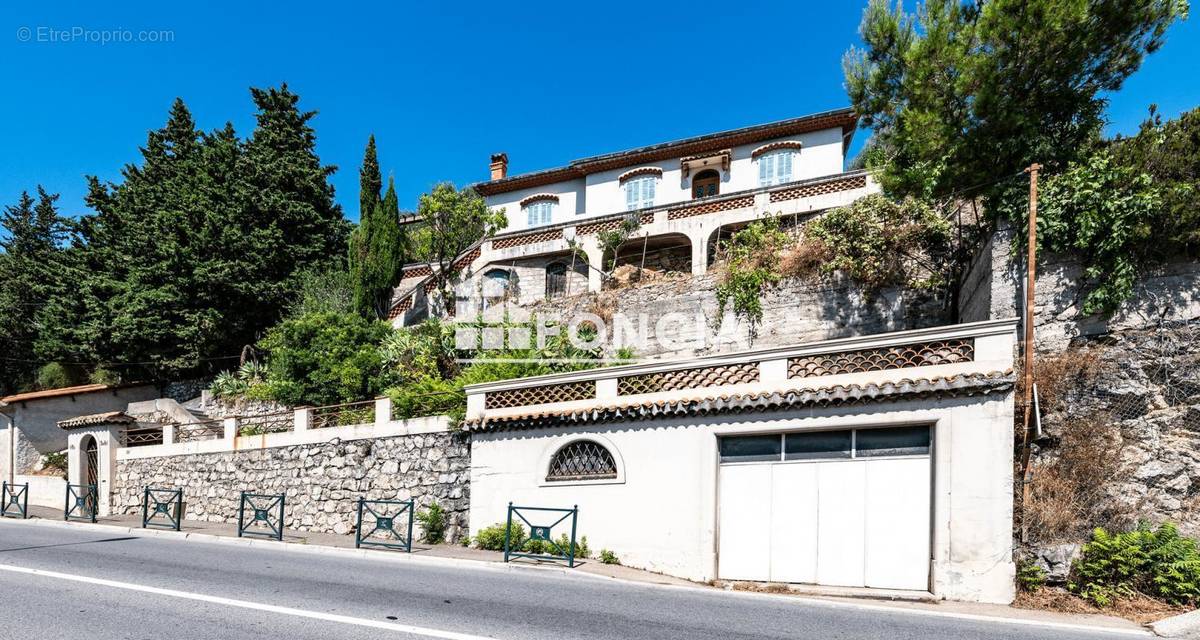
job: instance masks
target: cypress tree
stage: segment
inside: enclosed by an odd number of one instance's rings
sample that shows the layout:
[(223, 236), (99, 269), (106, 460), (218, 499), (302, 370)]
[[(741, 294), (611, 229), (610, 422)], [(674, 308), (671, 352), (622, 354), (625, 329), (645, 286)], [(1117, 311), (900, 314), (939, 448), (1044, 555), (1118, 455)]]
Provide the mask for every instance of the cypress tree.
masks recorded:
[(353, 295), (355, 307), (362, 316), (369, 318), (381, 318), (387, 314), (392, 288), (398, 281), (403, 263), (403, 237), (400, 225), (398, 201), (393, 180), (389, 179), (388, 191), (382, 200), (378, 197), (381, 180), (373, 134), (369, 139), (360, 173), (360, 222), (350, 238), (350, 269), (354, 288)]

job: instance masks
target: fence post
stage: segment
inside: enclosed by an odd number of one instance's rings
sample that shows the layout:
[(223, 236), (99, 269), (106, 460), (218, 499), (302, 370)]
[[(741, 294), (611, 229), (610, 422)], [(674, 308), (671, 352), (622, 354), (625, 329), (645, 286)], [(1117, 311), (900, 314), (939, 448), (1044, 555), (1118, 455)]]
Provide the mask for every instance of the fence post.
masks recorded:
[(384, 396), (375, 399), (374, 416), (374, 423), (376, 428), (382, 427), (392, 421), (392, 417), (393, 407), (391, 397)]
[(238, 421), (236, 417), (228, 417), (223, 419), (224, 439), (232, 441), (238, 436)]
[(507, 522), (505, 532), (505, 550), (504, 561), (505, 563), (509, 562), (510, 550), (510, 539), (512, 520), (512, 504), (511, 500), (508, 505)]
[(176, 426), (173, 424), (164, 424), (163, 429), (163, 445), (175, 444)]
[(293, 430), (297, 433), (306, 431), (310, 429), (312, 424), (313, 410), (310, 408), (299, 408), (294, 410), (294, 421)]

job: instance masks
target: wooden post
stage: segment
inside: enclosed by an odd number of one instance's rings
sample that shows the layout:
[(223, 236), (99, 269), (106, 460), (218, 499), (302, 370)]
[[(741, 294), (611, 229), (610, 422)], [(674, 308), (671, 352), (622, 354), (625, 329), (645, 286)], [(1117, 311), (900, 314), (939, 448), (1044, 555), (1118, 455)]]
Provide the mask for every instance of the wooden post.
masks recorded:
[(1033, 404), (1032, 400), (1033, 394), (1035, 339), (1034, 335), (1037, 233), (1038, 175), (1041, 165), (1033, 162), (1026, 170), (1030, 175), (1029, 211), (1027, 229), (1027, 280), (1025, 288), (1024, 328), (1023, 351), (1023, 404), (1022, 461), (1022, 501), (1021, 540), (1025, 543), (1028, 539), (1028, 525), (1027, 510), (1030, 499), (1030, 488), (1032, 480), (1031, 461), (1031, 431)]

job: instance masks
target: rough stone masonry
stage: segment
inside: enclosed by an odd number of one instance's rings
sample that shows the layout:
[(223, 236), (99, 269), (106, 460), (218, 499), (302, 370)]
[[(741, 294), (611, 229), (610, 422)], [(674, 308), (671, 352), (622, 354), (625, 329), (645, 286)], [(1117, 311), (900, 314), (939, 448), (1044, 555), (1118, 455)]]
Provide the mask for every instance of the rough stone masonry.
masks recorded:
[(414, 500), (418, 512), (436, 501), (446, 510), (446, 540), (453, 543), (467, 534), (470, 453), (468, 440), (458, 433), (451, 432), (348, 441), (334, 440), (322, 443), (217, 453), (168, 456), (118, 461), (113, 500), (115, 513), (140, 513), (144, 487), (184, 489), (185, 519), (215, 522), (237, 522), (240, 491), (286, 494), (285, 529), (343, 534), (353, 532), (357, 498)]

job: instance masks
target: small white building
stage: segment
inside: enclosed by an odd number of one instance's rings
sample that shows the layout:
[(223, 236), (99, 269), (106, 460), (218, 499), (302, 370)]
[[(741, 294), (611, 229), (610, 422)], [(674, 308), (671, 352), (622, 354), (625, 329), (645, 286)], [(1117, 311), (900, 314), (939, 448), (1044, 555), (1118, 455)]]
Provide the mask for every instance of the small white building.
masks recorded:
[(695, 580), (747, 580), (927, 592), (945, 599), (1008, 603), (1014, 595), (1012, 546), (1013, 408), (1015, 321), (1005, 320), (852, 338), (676, 361), (621, 366), (470, 386), (466, 426), (472, 437), (470, 529), (474, 531), (506, 520), (506, 505), (579, 508), (578, 533), (588, 536), (592, 549), (611, 548), (625, 564)]
[[(755, 219), (774, 216), (791, 225), (879, 190), (864, 171), (845, 171), (845, 155), (858, 120), (847, 108), (575, 160), (566, 166), (509, 176), (507, 154), (493, 155), (490, 181), (472, 185), (493, 210), (504, 209), (509, 225), (496, 236), (481, 241), (454, 261), (463, 274), (447, 311), (461, 316), (474, 315), (499, 299), (523, 304), (602, 289), (609, 265), (600, 234), (618, 229), (627, 218), (638, 223), (612, 257), (616, 263), (658, 267), (700, 275), (709, 268), (718, 242)], [(435, 288), (432, 275), (435, 264), (407, 266), (394, 292), (390, 319), (399, 327), (427, 318), (433, 306), (427, 298)]]

